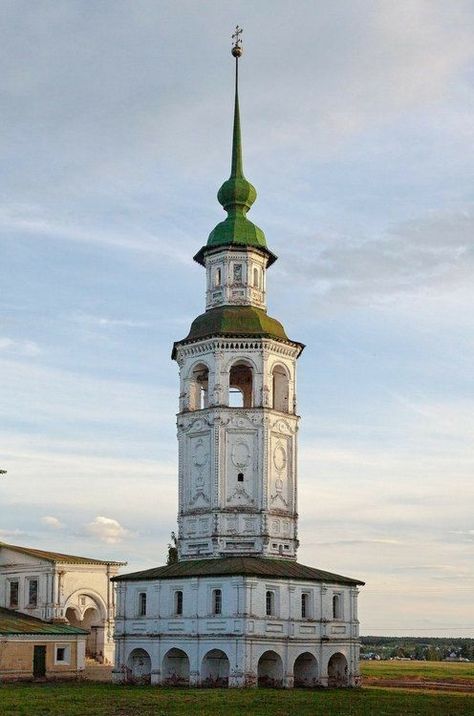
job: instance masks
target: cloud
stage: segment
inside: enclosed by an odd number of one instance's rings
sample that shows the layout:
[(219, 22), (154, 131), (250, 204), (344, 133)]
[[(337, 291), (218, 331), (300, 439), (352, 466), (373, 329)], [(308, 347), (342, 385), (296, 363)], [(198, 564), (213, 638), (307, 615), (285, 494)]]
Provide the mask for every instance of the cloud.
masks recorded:
[(0, 529), (0, 539), (9, 539), (13, 537), (14, 538), (20, 536), (24, 536), (29, 533), (19, 529)]
[(41, 353), (41, 349), (36, 342), (27, 340), (16, 340), (6, 337), (0, 337), (0, 351), (16, 355), (28, 357), (35, 357)]
[(404, 295), (412, 296), (416, 294), (437, 295), (471, 288), (474, 265), (474, 253), (472, 239), (474, 232), (474, 211), (467, 210), (460, 212), (438, 212), (391, 227), (385, 233), (364, 239), (356, 236), (320, 236), (312, 237), (307, 251), (298, 246), (298, 252), (292, 253), (282, 271), (305, 279), (305, 288), (326, 305), (367, 304), (392, 300)]
[(123, 527), (117, 520), (103, 516), (97, 516), (94, 521), (86, 525), (86, 531), (94, 537), (108, 544), (115, 544), (120, 542), (130, 534), (128, 530)]
[(42, 524), (43, 524), (56, 530), (59, 529), (63, 529), (65, 526), (59, 519), (53, 516), (47, 515), (48, 516), (43, 516), (41, 519)]

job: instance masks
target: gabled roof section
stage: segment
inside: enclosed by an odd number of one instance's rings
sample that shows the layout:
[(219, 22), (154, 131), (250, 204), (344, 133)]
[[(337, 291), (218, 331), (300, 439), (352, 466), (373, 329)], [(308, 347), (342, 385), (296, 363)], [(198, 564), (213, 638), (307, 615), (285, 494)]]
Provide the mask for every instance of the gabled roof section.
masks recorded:
[(22, 634), (59, 635), (63, 636), (70, 635), (86, 635), (90, 632), (87, 630), (65, 624), (53, 622), (46, 622), (36, 618), (8, 609), (0, 607), (0, 634), (5, 635), (9, 634), (12, 635)]
[(51, 562), (55, 562), (71, 564), (87, 564), (124, 566), (128, 563), (124, 561), (103, 560), (66, 554), (58, 552), (46, 551), (33, 548), (14, 545), (2, 542), (0, 542), (0, 549), (3, 547), (34, 557), (46, 560)]
[(255, 557), (231, 557), (227, 558), (180, 561), (174, 564), (117, 576), (112, 578), (113, 581), (142, 581), (160, 579), (176, 579), (188, 577), (248, 576), (265, 577), (277, 579), (292, 579), (350, 585), (365, 585), (362, 581), (300, 564), (290, 560)]

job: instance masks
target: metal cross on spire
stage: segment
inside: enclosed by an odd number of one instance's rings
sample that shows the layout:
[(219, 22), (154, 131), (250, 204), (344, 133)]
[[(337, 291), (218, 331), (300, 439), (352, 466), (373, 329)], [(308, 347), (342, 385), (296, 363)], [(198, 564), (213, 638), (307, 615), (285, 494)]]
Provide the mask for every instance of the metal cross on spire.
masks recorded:
[(232, 39), (234, 43), (232, 47), (232, 54), (237, 60), (241, 56), (243, 51), (241, 35), (243, 31), (237, 24), (235, 30), (235, 31), (232, 35)]

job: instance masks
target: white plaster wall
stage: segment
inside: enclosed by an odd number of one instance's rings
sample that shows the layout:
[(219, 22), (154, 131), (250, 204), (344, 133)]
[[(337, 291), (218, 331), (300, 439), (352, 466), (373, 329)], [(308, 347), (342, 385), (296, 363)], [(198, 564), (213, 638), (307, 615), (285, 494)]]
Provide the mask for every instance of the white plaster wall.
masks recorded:
[[(116, 680), (123, 678), (128, 657), (134, 649), (144, 648), (150, 656), (154, 681), (160, 684), (163, 658), (170, 648), (181, 648), (189, 657), (194, 683), (198, 683), (202, 676), (202, 658), (210, 649), (219, 649), (228, 655), (235, 686), (251, 683), (256, 677), (258, 659), (266, 650), (273, 650), (282, 657), (286, 686), (292, 686), (294, 662), (299, 655), (308, 652), (316, 658), (318, 665), (318, 679), (323, 686), (327, 683), (327, 665), (332, 654), (341, 653), (347, 658), (351, 685), (356, 684), (358, 679), (358, 622), (348, 614), (341, 620), (334, 620), (327, 613), (329, 596), (335, 591), (342, 594), (347, 604), (357, 600), (357, 589), (351, 586), (336, 584), (324, 584), (306, 581), (241, 577), (205, 577), (176, 580), (160, 580), (137, 582), (119, 582), (118, 595), (119, 602), (116, 624), (117, 657), (114, 671)], [(212, 589), (221, 589), (223, 594), (223, 610), (221, 615), (212, 615)], [(267, 616), (265, 612), (267, 589), (277, 593), (275, 615)], [(311, 594), (312, 610), (307, 618), (301, 618), (301, 592)], [(174, 592), (177, 588), (184, 592), (183, 615), (174, 615)], [(138, 617), (138, 593), (147, 592), (147, 616)], [(340, 630), (335, 634), (333, 626)]]
[[(205, 259), (206, 271), (206, 310), (223, 305), (250, 305), (260, 308), (265, 308), (266, 292), (266, 268), (267, 258), (264, 253), (249, 249), (245, 251), (222, 250), (206, 255)], [(221, 280), (219, 285), (216, 284), (216, 274), (220, 269)], [(254, 282), (254, 269), (256, 269), (258, 277), (257, 283)], [(242, 267), (236, 272), (236, 266)]]

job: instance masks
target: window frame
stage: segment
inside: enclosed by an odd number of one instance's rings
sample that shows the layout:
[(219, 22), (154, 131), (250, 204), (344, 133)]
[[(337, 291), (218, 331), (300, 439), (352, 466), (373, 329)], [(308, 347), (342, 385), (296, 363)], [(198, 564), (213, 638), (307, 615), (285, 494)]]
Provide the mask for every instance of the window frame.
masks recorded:
[(343, 596), (342, 592), (333, 592), (332, 599), (332, 619), (335, 620), (339, 620), (339, 621), (344, 619), (343, 604)]
[[(38, 608), (39, 581), (38, 577), (28, 577), (26, 585), (27, 599), (26, 607), (31, 608)], [(31, 599), (32, 584), (36, 584), (35, 593), (35, 598), (33, 602)]]
[(212, 614), (216, 616), (221, 616), (222, 614), (223, 599), (222, 598), (222, 588), (216, 588), (212, 590), (211, 600), (212, 600), (211, 608), (212, 606)]
[(274, 590), (268, 589), (267, 588), (265, 596), (265, 614), (267, 617), (272, 616), (276, 616), (275, 611), (276, 601), (275, 594)]
[[(71, 645), (68, 643), (58, 643), (54, 645), (54, 665), (70, 665), (71, 661)], [(58, 656), (58, 651), (63, 649), (64, 658), (59, 660)]]
[(147, 616), (147, 591), (139, 591), (138, 594), (138, 599), (137, 612), (139, 617), (143, 617)]
[[(10, 609), (16, 609), (19, 607), (20, 585), (19, 579), (13, 579), (8, 581), (8, 605)], [(16, 602), (12, 602), (12, 585), (16, 585)]]
[(184, 595), (183, 590), (179, 589), (174, 591), (174, 614), (177, 616), (182, 616), (184, 607)]

